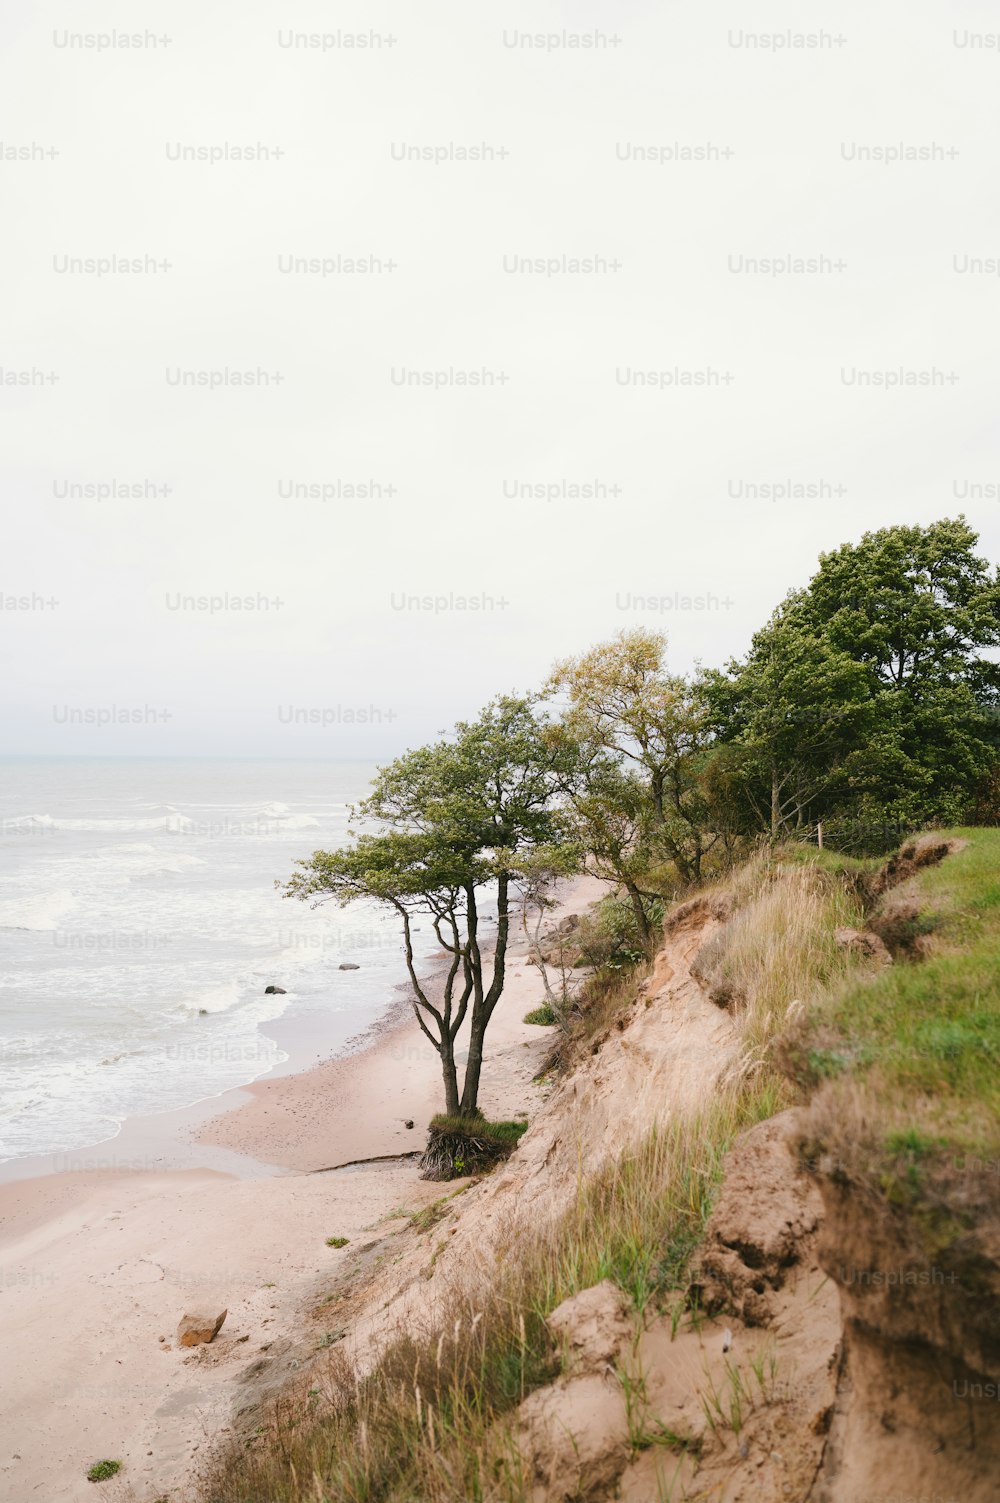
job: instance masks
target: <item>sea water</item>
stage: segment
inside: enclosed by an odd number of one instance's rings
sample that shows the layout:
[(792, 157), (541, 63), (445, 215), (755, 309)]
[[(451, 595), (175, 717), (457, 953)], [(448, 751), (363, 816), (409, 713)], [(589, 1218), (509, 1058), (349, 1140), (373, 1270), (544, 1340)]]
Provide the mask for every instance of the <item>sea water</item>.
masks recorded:
[[(282, 897), (274, 884), (295, 872), (295, 860), (348, 841), (349, 806), (365, 795), (374, 767), (360, 763), (194, 760), (15, 759), (0, 761), (0, 1161), (85, 1148), (113, 1138), (126, 1118), (185, 1107), (265, 1075), (288, 1059), (267, 1027), (279, 1019), (313, 1025), (328, 1054), (363, 1030), (392, 1004), (405, 975), (398, 921), (375, 905), (311, 905)], [(439, 947), (429, 926), (415, 935), (424, 957)], [(265, 995), (267, 985), (284, 986), (285, 994)]]

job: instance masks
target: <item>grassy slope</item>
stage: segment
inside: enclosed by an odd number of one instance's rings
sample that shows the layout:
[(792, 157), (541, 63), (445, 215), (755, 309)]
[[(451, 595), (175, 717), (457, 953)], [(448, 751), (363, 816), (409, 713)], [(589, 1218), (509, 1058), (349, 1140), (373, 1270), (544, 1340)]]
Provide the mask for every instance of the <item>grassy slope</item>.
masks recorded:
[(884, 1153), (911, 1155), (936, 1139), (985, 1152), (993, 1142), (987, 1118), (996, 1105), (1000, 831), (967, 831), (967, 849), (917, 879), (938, 916), (932, 959), (874, 975), (832, 938), (835, 927), (863, 923), (855, 878), (869, 865), (823, 853), (786, 852), (777, 862), (757, 857), (728, 882), (737, 910), (705, 958), (710, 972), (735, 987), (743, 1008), (744, 1048), (741, 1067), (707, 1112), (652, 1128), (645, 1140), (579, 1186), (576, 1205), (555, 1227), (519, 1226), (499, 1253), (492, 1288), (456, 1289), (442, 1330), (421, 1343), (399, 1340), (374, 1375), (357, 1383), (349, 1370), (337, 1370), (313, 1417), (297, 1416), (254, 1448), (234, 1450), (202, 1492), (203, 1503), (404, 1503), (457, 1503), (486, 1498), (519, 1503), (530, 1493), (504, 1419), (529, 1390), (552, 1377), (554, 1359), (543, 1319), (561, 1300), (609, 1276), (629, 1294), (640, 1320), (647, 1309), (665, 1309), (683, 1300), (689, 1256), (698, 1243), (721, 1176), (724, 1156), (738, 1132), (789, 1104), (793, 1089), (773, 1061), (773, 1041), (791, 1026), (795, 1030), (801, 1088), (836, 1092), (867, 1078), (885, 1098), (889, 1113)]
[(816, 1116), (820, 1138), (811, 1151), (833, 1154), (894, 1204), (917, 1208), (930, 1187), (939, 1210), (949, 1176), (956, 1182), (977, 1164), (987, 1178), (1000, 1172), (1000, 829), (969, 829), (943, 832), (966, 843), (939, 865), (924, 869), (906, 885), (917, 915), (912, 929), (925, 936), (923, 959), (901, 961), (874, 975), (861, 974), (819, 999), (802, 1025), (792, 1055), (794, 1072), (805, 1090), (821, 1092)]

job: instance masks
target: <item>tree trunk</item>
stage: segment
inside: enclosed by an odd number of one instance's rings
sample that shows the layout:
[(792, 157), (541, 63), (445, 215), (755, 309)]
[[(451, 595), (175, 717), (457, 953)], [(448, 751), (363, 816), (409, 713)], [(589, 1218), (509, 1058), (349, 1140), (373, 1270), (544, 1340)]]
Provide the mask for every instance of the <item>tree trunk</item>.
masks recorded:
[(642, 948), (648, 958), (652, 953), (652, 936), (641, 895), (636, 887), (629, 882), (625, 883), (631, 901)]
[[(462, 1116), (472, 1116), (478, 1113), (478, 1094), (482, 1065), (485, 1034), (490, 1018), (503, 989), (505, 973), (505, 962), (509, 933), (509, 879), (501, 874), (498, 880), (498, 928), (493, 965), (493, 978), (488, 992), (484, 996), (481, 984), (476, 988), (476, 996), (471, 1015), (469, 1049), (460, 1111)], [(474, 891), (470, 910), (474, 915)], [(474, 949), (478, 960), (478, 947)]]
[(772, 763), (771, 774), (771, 839), (776, 841), (781, 823), (780, 790), (777, 767), (775, 763)]
[(661, 769), (652, 769), (651, 774), (651, 794), (658, 821), (661, 828), (665, 825), (664, 798), (665, 775)]
[(453, 1048), (441, 1049), (442, 1073), (443, 1077), (445, 1097), (445, 1115), (456, 1118), (460, 1113), (460, 1102), (459, 1097), (456, 1065)]
[(481, 1015), (473, 1016), (470, 1034), (469, 1056), (466, 1066), (463, 1093), (459, 1113), (463, 1116), (475, 1116), (478, 1111), (478, 1092), (482, 1065), (485, 1024)]

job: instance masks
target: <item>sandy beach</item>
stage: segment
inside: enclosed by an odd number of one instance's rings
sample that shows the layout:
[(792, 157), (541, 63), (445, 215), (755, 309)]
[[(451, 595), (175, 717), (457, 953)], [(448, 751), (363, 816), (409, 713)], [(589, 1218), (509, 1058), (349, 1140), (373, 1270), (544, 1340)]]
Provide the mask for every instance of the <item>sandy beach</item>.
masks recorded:
[[(101, 1497), (139, 1503), (180, 1496), (212, 1437), (226, 1430), (248, 1366), (289, 1363), (306, 1318), (347, 1258), (395, 1208), (416, 1209), (440, 1196), (440, 1186), (420, 1180), (414, 1155), (423, 1147), (423, 1127), (442, 1103), (439, 1059), (397, 999), (386, 1024), (361, 1048), (297, 1074), (268, 1078), (200, 1107), (128, 1125), (113, 1143), (74, 1158), (82, 1167), (0, 1184), (0, 1290), (6, 1338), (1, 1387), (0, 1501), (91, 1499), (96, 1492), (84, 1475), (92, 1462), (107, 1457), (124, 1463), (120, 1477), (102, 1487)], [(507, 984), (488, 1033), (480, 1100), (488, 1117), (532, 1116), (544, 1088), (534, 1082), (549, 1032), (523, 1022), (524, 1013), (541, 1001), (541, 978), (517, 943), (509, 954)], [(229, 1310), (212, 1346), (182, 1349), (175, 1342), (176, 1325), (186, 1309)], [(583, 910), (605, 890), (597, 880), (586, 878), (565, 886), (554, 918)], [(350, 1239), (345, 1250), (325, 1246), (331, 1235)]]

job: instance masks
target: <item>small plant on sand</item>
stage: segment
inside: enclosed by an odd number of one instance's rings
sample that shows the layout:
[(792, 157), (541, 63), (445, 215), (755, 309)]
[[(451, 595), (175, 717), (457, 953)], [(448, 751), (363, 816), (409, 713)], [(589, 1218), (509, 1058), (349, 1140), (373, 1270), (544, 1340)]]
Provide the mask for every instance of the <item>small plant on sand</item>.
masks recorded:
[(421, 1233), (426, 1233), (441, 1221), (446, 1214), (449, 1203), (462, 1193), (465, 1187), (461, 1187), (450, 1194), (442, 1197), (410, 1215), (409, 1225)]
[(121, 1469), (122, 1463), (117, 1460), (103, 1459), (93, 1464), (86, 1473), (87, 1480), (94, 1483), (107, 1480), (116, 1475)]
[(523, 1019), (524, 1023), (542, 1026), (553, 1026), (559, 1021), (552, 1007), (546, 1003), (528, 1012)]
[(631, 1365), (617, 1367), (617, 1375), (622, 1385), (625, 1404), (629, 1441), (633, 1457), (642, 1451), (659, 1446), (682, 1452), (689, 1450), (698, 1455), (701, 1449), (700, 1440), (673, 1430), (651, 1413), (645, 1372), (632, 1361)]
[[(777, 1379), (777, 1360), (773, 1348), (766, 1347), (750, 1360), (751, 1377), (747, 1376), (738, 1364), (727, 1359), (724, 1365), (725, 1377), (719, 1384), (710, 1376), (700, 1396), (704, 1414), (709, 1427), (717, 1437), (722, 1430), (730, 1429), (738, 1438), (750, 1415), (759, 1407), (772, 1403), (776, 1397)], [(753, 1379), (756, 1378), (759, 1395), (755, 1397)]]
[(334, 1248), (341, 1248), (348, 1245), (350, 1239), (342, 1236), (332, 1236), (325, 1239), (327, 1246)]

